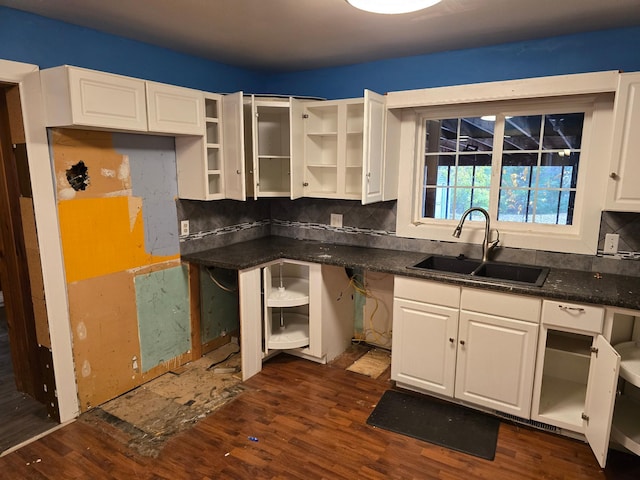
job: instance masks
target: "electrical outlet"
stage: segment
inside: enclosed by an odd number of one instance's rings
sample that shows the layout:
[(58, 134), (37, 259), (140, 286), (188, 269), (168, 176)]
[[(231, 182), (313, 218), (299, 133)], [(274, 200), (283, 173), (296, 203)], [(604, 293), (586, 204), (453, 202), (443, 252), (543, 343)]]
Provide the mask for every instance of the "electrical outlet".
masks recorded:
[(330, 225), (333, 227), (337, 227), (339, 228), (343, 226), (343, 215), (341, 214), (333, 214), (333, 212), (330, 216)]
[(603, 250), (605, 254), (615, 254), (618, 252), (619, 238), (619, 234), (612, 234), (610, 233), (605, 235), (604, 249)]
[(181, 230), (180, 235), (183, 236), (188, 236), (190, 231), (189, 222), (188, 220), (183, 220), (180, 222)]

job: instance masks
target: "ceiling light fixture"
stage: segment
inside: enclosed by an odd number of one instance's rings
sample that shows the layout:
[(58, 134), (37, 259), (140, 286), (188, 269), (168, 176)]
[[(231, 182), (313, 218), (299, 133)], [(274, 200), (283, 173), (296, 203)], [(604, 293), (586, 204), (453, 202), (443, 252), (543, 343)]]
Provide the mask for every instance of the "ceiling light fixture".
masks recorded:
[(440, 2), (442, 0), (347, 0), (348, 3), (357, 8), (369, 12), (383, 14), (399, 14), (412, 12), (424, 9), (432, 6)]

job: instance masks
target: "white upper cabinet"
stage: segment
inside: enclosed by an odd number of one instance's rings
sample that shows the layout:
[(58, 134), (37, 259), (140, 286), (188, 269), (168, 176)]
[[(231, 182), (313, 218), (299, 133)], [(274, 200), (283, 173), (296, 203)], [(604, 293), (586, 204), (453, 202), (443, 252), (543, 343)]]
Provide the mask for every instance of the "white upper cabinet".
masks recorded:
[(382, 200), (384, 180), (383, 176), (385, 99), (382, 95), (366, 90), (364, 98), (309, 102), (304, 105), (304, 196), (308, 197), (350, 199), (358, 199), (364, 204)]
[(205, 123), (204, 104), (204, 95), (201, 91), (153, 82), (146, 82), (146, 90), (148, 122), (148, 130), (152, 132), (173, 134), (203, 135)]
[(210, 93), (203, 94), (204, 106), (201, 123), (205, 124), (204, 135), (182, 135), (175, 138), (177, 166), (178, 194), (180, 198), (200, 200), (207, 200), (224, 199), (224, 190), (223, 137), (221, 130), (222, 122), (222, 95)]
[(152, 133), (202, 135), (204, 131), (204, 93), (195, 90), (75, 67), (61, 66), (40, 71), (47, 118), (46, 124), (51, 127), (64, 126), (86, 127), (119, 131), (147, 132)]
[(363, 154), (362, 199), (363, 205), (383, 200), (384, 174), (384, 132), (385, 110), (385, 100), (384, 96), (365, 89), (364, 96)]
[(243, 201), (246, 200), (245, 163), (244, 120), (243, 97), (243, 92), (237, 92), (222, 97), (222, 109), (224, 121), (222, 123), (222, 136), (224, 139), (225, 148), (223, 160), (224, 168), (224, 192), (225, 198)]
[(63, 66), (40, 71), (47, 118), (46, 126), (82, 126), (108, 129), (146, 132), (148, 128), (147, 120), (145, 84), (143, 80), (67, 66)]
[(614, 122), (612, 155), (605, 208), (609, 210), (640, 212), (640, 162), (640, 137), (637, 133), (640, 129), (640, 73), (620, 74), (614, 109)]

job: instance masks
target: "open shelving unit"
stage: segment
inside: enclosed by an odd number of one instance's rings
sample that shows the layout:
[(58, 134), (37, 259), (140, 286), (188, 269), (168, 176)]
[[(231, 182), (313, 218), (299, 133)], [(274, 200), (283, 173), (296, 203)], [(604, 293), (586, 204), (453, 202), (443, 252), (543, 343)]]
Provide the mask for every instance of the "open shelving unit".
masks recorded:
[(310, 271), (311, 265), (283, 260), (265, 267), (263, 271), (264, 299), (264, 354), (268, 355), (271, 350), (288, 350), (309, 347), (310, 343)]

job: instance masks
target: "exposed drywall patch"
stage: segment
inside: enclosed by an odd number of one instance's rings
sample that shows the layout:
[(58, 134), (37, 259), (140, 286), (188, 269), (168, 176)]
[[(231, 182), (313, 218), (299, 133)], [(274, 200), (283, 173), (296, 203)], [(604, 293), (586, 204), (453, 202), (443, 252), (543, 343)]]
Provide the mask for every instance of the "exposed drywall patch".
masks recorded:
[(155, 263), (167, 262), (180, 256), (163, 257), (151, 255), (146, 252), (144, 246), (144, 238), (140, 200), (132, 197), (110, 197), (108, 198), (86, 198), (63, 202), (59, 202), (58, 207), (66, 274), (68, 283), (109, 274)]
[(82, 160), (68, 168), (65, 173), (66, 179), (70, 186), (74, 191), (84, 191), (90, 184), (90, 178), (88, 172), (88, 168)]
[(141, 384), (143, 380), (139, 372), (133, 368), (132, 357), (140, 357), (136, 305), (136, 300), (133, 274), (129, 272), (119, 272), (114, 274), (89, 279), (68, 285), (69, 307), (73, 338), (73, 352), (81, 410), (85, 411), (125, 392)]
[(187, 266), (180, 266), (176, 267), (141, 275), (135, 276), (136, 303), (140, 343), (141, 365), (143, 373), (148, 371), (157, 366), (169, 361), (191, 349), (191, 336), (188, 283)]
[(49, 134), (49, 142), (54, 163), (58, 200), (70, 200), (76, 198), (87, 198), (111, 196), (124, 196), (131, 195), (131, 179), (129, 173), (128, 157), (114, 150), (112, 140), (112, 133), (104, 132), (64, 129), (50, 129)]
[(113, 144), (116, 151), (128, 158), (132, 190), (132, 195), (143, 198), (144, 237), (146, 252), (155, 255), (173, 255), (179, 253), (179, 237), (177, 227), (178, 223), (175, 199), (177, 195), (177, 188), (175, 142), (174, 137), (155, 136), (113, 133)]

